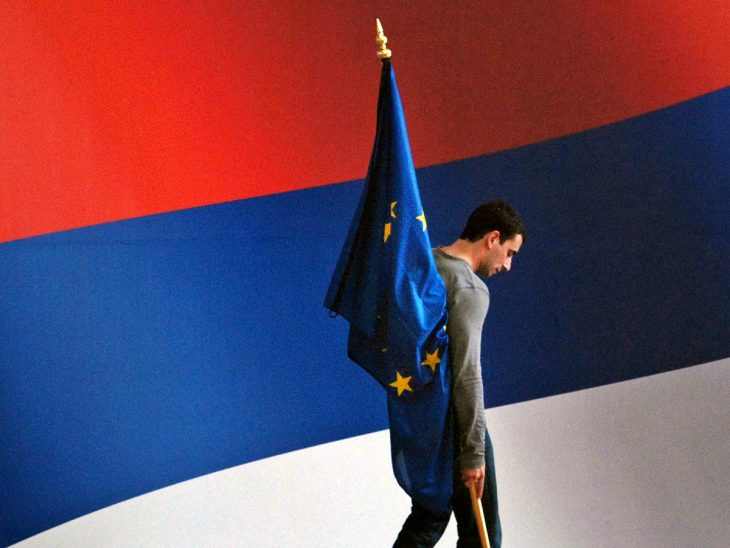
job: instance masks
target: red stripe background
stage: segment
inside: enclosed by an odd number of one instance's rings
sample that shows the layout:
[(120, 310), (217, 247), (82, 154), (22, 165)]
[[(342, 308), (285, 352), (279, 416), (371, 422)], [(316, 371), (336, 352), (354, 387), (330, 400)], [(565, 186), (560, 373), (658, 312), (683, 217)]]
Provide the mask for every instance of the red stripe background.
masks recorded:
[(364, 177), (372, 140), (379, 68), (374, 56), (374, 18), (381, 17), (392, 47), (416, 165), (428, 165), (496, 151), (587, 129), (667, 106), (726, 86), (730, 81), (730, 5), (727, 1), (669, 2), (552, 2), (544, 4), (506, 0), (465, 4), (377, 2), (368, 6), (349, 1), (308, 4), (297, 2), (116, 2), (19, 2), (0, 6), (0, 64), (4, 71), (0, 94), (0, 242), (108, 221), (308, 187)]

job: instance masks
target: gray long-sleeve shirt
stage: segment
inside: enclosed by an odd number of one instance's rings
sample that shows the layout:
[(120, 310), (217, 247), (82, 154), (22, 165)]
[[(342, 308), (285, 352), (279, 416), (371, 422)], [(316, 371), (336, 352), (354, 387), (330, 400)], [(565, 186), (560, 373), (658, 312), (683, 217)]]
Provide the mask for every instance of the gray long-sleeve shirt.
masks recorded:
[(489, 292), (487, 286), (474, 272), (465, 260), (451, 256), (439, 248), (434, 248), (434, 256), (437, 268), (446, 285), (447, 293), (447, 307), (449, 316), (447, 330), (450, 339), (449, 346), (453, 383), (452, 394), (459, 437), (459, 441), (457, 466), (461, 469), (475, 468), (484, 465), (484, 441), (486, 425), (484, 414), (484, 403), (481, 370), (481, 345), (483, 324), (489, 307)]

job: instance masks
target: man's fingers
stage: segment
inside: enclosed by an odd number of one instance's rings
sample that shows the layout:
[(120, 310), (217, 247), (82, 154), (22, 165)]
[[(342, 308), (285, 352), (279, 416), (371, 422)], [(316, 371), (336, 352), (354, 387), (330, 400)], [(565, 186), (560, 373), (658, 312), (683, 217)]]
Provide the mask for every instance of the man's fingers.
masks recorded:
[(476, 485), (477, 497), (481, 499), (483, 495), (484, 481), (484, 476), (481, 476), (480, 478), (476, 480)]
[(464, 485), (468, 488), (474, 485), (478, 496), (481, 498), (483, 492), (483, 488), (485, 476), (485, 470), (483, 466), (479, 468), (475, 468), (462, 471), (461, 478)]

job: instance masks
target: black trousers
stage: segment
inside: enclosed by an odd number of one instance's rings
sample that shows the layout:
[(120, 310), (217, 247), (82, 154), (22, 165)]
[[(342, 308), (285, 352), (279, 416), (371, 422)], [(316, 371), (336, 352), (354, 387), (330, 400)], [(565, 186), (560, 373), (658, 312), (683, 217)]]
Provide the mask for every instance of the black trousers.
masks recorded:
[[(394, 544), (394, 548), (431, 548), (438, 542), (447, 526), (451, 515), (451, 511), (443, 514), (435, 514), (413, 500), (411, 512), (404, 524)], [(458, 539), (457, 548), (482, 548), (472, 507), (469, 489), (461, 482), (459, 470), (454, 470), (454, 490), (450, 505), (457, 521)], [(491, 548), (500, 548), (502, 535), (498, 509), (497, 492), (493, 449), (489, 433), (485, 433), (485, 481), (482, 502), (489, 539)]]

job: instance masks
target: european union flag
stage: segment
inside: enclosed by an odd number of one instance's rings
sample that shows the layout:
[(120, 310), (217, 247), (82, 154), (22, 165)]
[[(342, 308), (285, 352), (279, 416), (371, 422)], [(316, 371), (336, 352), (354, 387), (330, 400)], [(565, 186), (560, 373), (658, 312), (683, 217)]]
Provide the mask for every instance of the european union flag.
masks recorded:
[(325, 306), (350, 322), (348, 356), (371, 374), (387, 391), (393, 468), (397, 481), (410, 496), (434, 512), (446, 512), (452, 491), (453, 437), (449, 408), (451, 379), (448, 361), (446, 326), (446, 288), (435, 266), (413, 165), (404, 116), (391, 62), (387, 59), (383, 61), (379, 96), (376, 137), (364, 190), (325, 300)]

